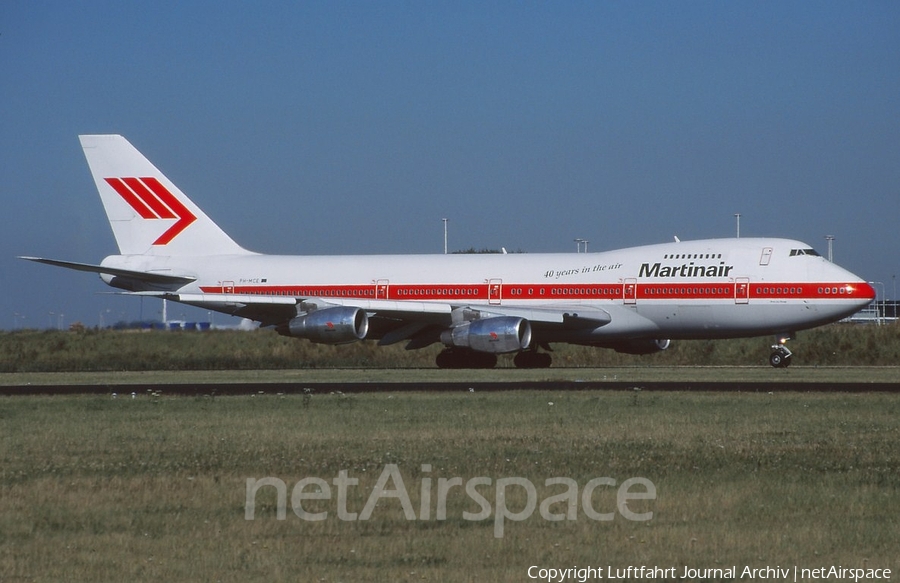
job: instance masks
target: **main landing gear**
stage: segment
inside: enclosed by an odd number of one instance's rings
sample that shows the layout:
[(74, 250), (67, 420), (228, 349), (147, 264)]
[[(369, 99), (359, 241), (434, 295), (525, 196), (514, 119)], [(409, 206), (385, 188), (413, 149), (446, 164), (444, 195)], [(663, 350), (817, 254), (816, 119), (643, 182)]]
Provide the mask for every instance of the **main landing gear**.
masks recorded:
[[(454, 369), (485, 369), (494, 368), (497, 363), (497, 354), (481, 352), (468, 349), (455, 347), (445, 349), (436, 356), (436, 363), (439, 368)], [(549, 368), (553, 359), (549, 354), (532, 349), (519, 352), (515, 355), (513, 362), (517, 368)]]
[(552, 358), (550, 354), (531, 349), (519, 352), (514, 358), (514, 363), (517, 368), (537, 369), (538, 368), (549, 368), (552, 362)]
[(785, 368), (789, 366), (791, 362), (792, 352), (786, 347), (785, 343), (790, 338), (778, 338), (778, 343), (771, 346), (772, 352), (769, 357), (769, 361), (770, 365), (776, 368)]
[(454, 369), (486, 369), (493, 368), (497, 363), (497, 358), (496, 354), (481, 352), (463, 348), (448, 348), (439, 353), (436, 358), (436, 363), (439, 368)]

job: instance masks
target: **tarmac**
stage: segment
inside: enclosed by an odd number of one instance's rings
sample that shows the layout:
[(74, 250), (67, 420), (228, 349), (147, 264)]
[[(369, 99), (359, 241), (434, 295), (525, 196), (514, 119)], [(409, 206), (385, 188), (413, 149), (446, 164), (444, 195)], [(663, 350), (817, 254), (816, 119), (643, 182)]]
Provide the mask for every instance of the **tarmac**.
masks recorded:
[(71, 395), (142, 395), (149, 394), (195, 396), (227, 396), (261, 394), (282, 394), (289, 395), (343, 393), (463, 392), (543, 391), (639, 391), (744, 392), (760, 393), (779, 392), (900, 393), (900, 382), (761, 382), (657, 381), (651, 382), (617, 381), (545, 381), (523, 382), (375, 382), (321, 382), (199, 383), (123, 384), (35, 384), (0, 386), (0, 396)]

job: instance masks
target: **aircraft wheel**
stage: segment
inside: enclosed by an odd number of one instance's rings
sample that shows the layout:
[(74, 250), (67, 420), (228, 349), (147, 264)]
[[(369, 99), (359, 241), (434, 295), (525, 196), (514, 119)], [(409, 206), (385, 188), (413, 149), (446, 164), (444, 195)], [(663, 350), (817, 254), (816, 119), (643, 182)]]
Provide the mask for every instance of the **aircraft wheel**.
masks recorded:
[(459, 359), (454, 358), (454, 352), (450, 350), (444, 350), (437, 355), (436, 360), (436, 365), (440, 368), (446, 369), (453, 368), (459, 368), (457, 365), (457, 360)]
[(552, 358), (549, 354), (537, 352), (533, 350), (518, 352), (514, 358), (514, 363), (517, 368), (547, 368), (551, 366)]
[(775, 351), (770, 354), (769, 358), (769, 362), (772, 367), (779, 368), (782, 366), (783, 360), (783, 356), (779, 352)]
[(497, 363), (497, 355), (490, 353), (478, 352), (473, 350), (447, 349), (438, 354), (436, 358), (436, 363), (439, 368), (454, 369), (463, 369), (467, 368), (482, 369), (487, 369), (495, 367)]
[(494, 368), (497, 363), (497, 358), (496, 354), (488, 353), (477, 353), (476, 351), (475, 355), (477, 355), (473, 368), (482, 368), (487, 369)]
[(779, 347), (772, 352), (769, 357), (769, 361), (770, 365), (776, 368), (785, 368), (789, 366), (791, 362), (791, 353), (783, 347)]

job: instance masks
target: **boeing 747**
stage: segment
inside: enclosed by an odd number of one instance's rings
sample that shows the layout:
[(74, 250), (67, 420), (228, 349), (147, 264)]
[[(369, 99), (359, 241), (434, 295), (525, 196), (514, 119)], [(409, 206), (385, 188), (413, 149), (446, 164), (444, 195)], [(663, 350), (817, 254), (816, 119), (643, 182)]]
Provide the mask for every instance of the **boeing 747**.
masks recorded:
[(446, 347), (436, 356), (439, 368), (494, 367), (498, 354), (513, 353), (516, 367), (533, 368), (551, 366), (550, 344), (567, 343), (613, 349), (628, 354), (647, 354), (668, 349), (671, 340), (776, 336), (769, 362), (779, 368), (792, 362), (785, 341), (800, 331), (840, 320), (860, 310), (875, 298), (875, 290), (859, 277), (821, 257), (811, 246), (796, 240), (765, 238), (715, 239), (667, 243), (594, 253), (544, 254), (289, 256), (259, 254), (241, 247), (121, 135), (83, 135), (80, 140), (120, 252), (95, 264), (31, 257), (23, 259), (98, 274), (106, 284), (132, 295), (159, 298), (253, 320), (289, 336), (332, 345), (372, 339), (383, 345), (405, 342), (408, 350), (440, 343)]

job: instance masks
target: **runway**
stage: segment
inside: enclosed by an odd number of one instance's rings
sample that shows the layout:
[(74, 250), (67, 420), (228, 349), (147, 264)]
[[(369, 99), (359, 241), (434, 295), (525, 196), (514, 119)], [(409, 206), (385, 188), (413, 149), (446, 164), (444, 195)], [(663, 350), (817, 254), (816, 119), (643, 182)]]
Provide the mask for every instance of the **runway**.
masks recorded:
[(733, 392), (766, 393), (773, 392), (900, 393), (900, 382), (783, 382), (655, 381), (647, 382), (625, 381), (536, 381), (513, 382), (287, 382), (104, 384), (37, 384), (0, 386), (0, 396), (75, 395), (133, 395), (228, 396), (263, 394), (277, 394), (290, 395), (342, 393), (466, 392), (539, 391), (648, 391)]

